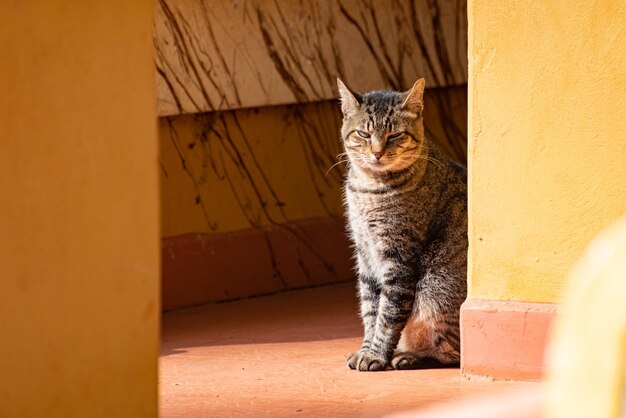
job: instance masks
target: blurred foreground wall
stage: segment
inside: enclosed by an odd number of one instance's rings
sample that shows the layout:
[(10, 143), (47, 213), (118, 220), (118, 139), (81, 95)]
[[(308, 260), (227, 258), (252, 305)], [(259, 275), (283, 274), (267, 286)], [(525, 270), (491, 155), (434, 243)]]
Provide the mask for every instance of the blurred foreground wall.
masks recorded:
[(2, 3), (0, 31), (0, 197), (0, 417), (144, 417), (157, 415), (157, 367), (159, 300), (157, 136), (152, 47), (152, 1), (108, 1), (95, 4), (90, 2), (35, 1)]

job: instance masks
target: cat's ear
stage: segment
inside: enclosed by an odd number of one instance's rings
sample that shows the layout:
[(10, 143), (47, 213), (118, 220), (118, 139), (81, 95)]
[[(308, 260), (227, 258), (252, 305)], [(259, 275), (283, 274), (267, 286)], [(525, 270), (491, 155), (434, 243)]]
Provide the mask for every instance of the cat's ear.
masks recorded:
[(342, 114), (347, 115), (353, 112), (359, 108), (362, 100), (360, 94), (351, 91), (343, 82), (343, 81), (338, 78), (337, 79), (338, 90), (340, 95)]
[(404, 99), (401, 108), (419, 114), (421, 113), (424, 107), (423, 102), (423, 96), (425, 84), (424, 78), (420, 78), (422, 79), (417, 80), (413, 86), (410, 90), (404, 93)]

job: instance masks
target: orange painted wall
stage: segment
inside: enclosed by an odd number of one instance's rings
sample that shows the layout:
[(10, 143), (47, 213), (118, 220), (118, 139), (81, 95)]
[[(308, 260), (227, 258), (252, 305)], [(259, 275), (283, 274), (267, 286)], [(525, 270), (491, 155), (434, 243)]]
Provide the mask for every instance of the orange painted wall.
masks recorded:
[(72, 2), (41, 0), (26, 2), (3, 2), (0, 8), (0, 178), (0, 417), (137, 417), (157, 415), (157, 361), (159, 313), (158, 282), (158, 180), (156, 116), (152, 38), (152, 1)]
[[(337, 155), (343, 151), (339, 134), (341, 123), (339, 104), (337, 100), (287, 106), (272, 106), (231, 111), (160, 118), (159, 125), (162, 232), (163, 238), (189, 233), (222, 233), (236, 231), (256, 226), (270, 226), (275, 222), (282, 223), (306, 219), (331, 217), (343, 220), (341, 193), (345, 164), (337, 164)], [(466, 95), (464, 86), (446, 89), (428, 89), (425, 96), (426, 105), (425, 122), (430, 136), (446, 154), (463, 161), (466, 154), (465, 131), (454, 137), (446, 129), (451, 127), (462, 130), (466, 125)]]

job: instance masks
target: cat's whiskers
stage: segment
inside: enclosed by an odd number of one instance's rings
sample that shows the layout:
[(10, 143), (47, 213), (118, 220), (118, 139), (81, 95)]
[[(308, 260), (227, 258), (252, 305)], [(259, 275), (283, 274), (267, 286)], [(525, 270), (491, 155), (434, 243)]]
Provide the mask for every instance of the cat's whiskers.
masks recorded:
[[(424, 157), (420, 155), (420, 157), (430, 159), (428, 160), (438, 165), (441, 169), (444, 165), (444, 163), (431, 157)], [(426, 150), (430, 150), (431, 149), (427, 144), (423, 144), (423, 146)]]
[(326, 172), (324, 177), (328, 177), (327, 176), (332, 169), (340, 164), (349, 162), (349, 159), (346, 158), (346, 159), (341, 160), (331, 166)]
[(421, 156), (417, 158), (420, 159), (425, 160), (431, 162), (440, 169), (444, 170), (444, 165), (442, 162), (431, 157), (425, 157)]
[(440, 161), (431, 157), (425, 156), (420, 155), (416, 157), (414, 156), (409, 156), (401, 155), (397, 157), (396, 156), (396, 160), (400, 162), (409, 162), (413, 159), (418, 160), (425, 160), (431, 162), (440, 169), (443, 169), (444, 167), (443, 163)]

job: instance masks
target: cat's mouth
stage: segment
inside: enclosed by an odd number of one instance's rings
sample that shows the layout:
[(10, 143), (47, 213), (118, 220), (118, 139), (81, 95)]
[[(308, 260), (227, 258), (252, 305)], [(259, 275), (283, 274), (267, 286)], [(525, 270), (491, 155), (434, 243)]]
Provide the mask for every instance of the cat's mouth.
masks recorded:
[(391, 165), (388, 161), (376, 160), (371, 160), (367, 161), (368, 168), (369, 168), (373, 171), (388, 171)]
[(403, 160), (399, 159), (391, 158), (386, 158), (384, 157), (379, 160), (374, 159), (368, 160), (363, 162), (362, 166), (366, 169), (373, 173), (380, 173), (393, 172), (401, 170), (407, 167), (407, 164)]
[(380, 159), (373, 158), (369, 158), (362, 156), (358, 157), (355, 162), (360, 168), (373, 173), (383, 173), (398, 170), (396, 159), (392, 159), (385, 155)]

